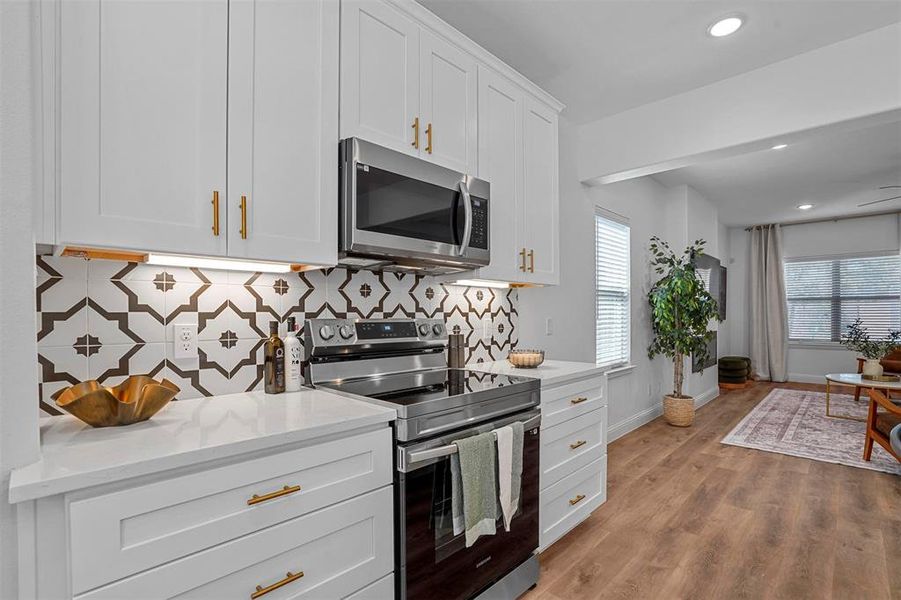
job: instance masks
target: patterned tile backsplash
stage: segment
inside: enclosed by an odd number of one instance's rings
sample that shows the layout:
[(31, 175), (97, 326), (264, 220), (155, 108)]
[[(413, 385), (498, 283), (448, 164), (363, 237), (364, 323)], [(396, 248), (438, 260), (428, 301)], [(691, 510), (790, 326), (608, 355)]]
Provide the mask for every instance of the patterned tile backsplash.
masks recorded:
[[(351, 271), (341, 268), (303, 273), (271, 274), (151, 266), (139, 263), (38, 256), (37, 261), (37, 330), (41, 409), (52, 414), (60, 414), (50, 397), (56, 390), (92, 378), (113, 386), (132, 373), (170, 379), (181, 388), (179, 399), (262, 389), (262, 349), (271, 319), (283, 323), (293, 315), (301, 328), (304, 319), (317, 317), (358, 318), (445, 317), (449, 331), (466, 335), (469, 361), (502, 359), (517, 343), (517, 291), (444, 285), (429, 277), (404, 274)], [(198, 359), (181, 360), (172, 357), (172, 324), (196, 323), (198, 327)], [(491, 340), (482, 340), (483, 319), (491, 320)]]

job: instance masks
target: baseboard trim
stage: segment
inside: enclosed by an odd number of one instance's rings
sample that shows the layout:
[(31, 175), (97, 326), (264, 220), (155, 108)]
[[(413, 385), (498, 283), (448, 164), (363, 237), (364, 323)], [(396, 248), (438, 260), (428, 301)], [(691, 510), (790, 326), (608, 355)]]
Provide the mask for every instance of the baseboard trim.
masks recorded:
[(646, 409), (630, 417), (619, 423), (608, 428), (608, 443), (617, 439), (653, 420), (663, 414), (662, 399), (656, 405)]
[(695, 410), (703, 406), (715, 398), (719, 395), (719, 389), (718, 385), (717, 385), (696, 396), (695, 397)]
[[(663, 414), (662, 397), (660, 403), (644, 410), (630, 417), (619, 423), (608, 428), (608, 443), (612, 442), (617, 439), (646, 424)], [(720, 395), (718, 386), (709, 389), (702, 393), (694, 397), (696, 410)]]

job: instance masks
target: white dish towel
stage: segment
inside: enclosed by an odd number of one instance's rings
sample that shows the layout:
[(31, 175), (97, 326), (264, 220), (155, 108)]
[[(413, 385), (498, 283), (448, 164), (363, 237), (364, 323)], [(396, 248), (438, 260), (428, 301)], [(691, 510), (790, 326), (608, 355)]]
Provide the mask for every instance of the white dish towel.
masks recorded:
[(510, 524), (519, 507), (522, 466), (523, 432), (522, 423), (516, 422), (511, 425), (496, 429), (498, 465), (498, 497), (506, 531), (510, 531)]

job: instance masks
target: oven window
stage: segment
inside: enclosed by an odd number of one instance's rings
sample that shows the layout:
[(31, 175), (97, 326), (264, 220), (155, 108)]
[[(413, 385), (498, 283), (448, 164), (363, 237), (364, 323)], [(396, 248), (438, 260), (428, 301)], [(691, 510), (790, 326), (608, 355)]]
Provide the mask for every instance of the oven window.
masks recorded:
[(356, 229), (455, 245), (461, 244), (465, 222), (465, 210), (460, 192), (400, 175), (370, 166), (357, 165)]

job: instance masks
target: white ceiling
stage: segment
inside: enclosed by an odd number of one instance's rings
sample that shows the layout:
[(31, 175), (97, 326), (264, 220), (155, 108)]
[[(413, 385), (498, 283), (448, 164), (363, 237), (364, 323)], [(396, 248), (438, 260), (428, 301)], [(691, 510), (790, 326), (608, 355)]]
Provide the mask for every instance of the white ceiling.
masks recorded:
[[(696, 165), (654, 175), (654, 179), (667, 186), (687, 184), (698, 190), (718, 207), (720, 221), (731, 226), (798, 220), (901, 209), (901, 199), (860, 207), (865, 202), (901, 195), (901, 189), (878, 190), (879, 185), (901, 185), (901, 123), (892, 123), (850, 132), (834, 133), (806, 139), (781, 150), (766, 150)], [(797, 210), (797, 206), (806, 203), (815, 204), (814, 208), (806, 211)]]
[[(564, 116), (576, 123), (583, 123), (706, 85), (762, 66), (890, 24), (901, 21), (901, 0), (784, 0), (780, 1), (618, 0), (419, 0), (421, 3), (568, 105)], [(706, 35), (706, 27), (722, 15), (740, 12), (747, 17), (745, 26), (731, 37), (715, 39)]]

